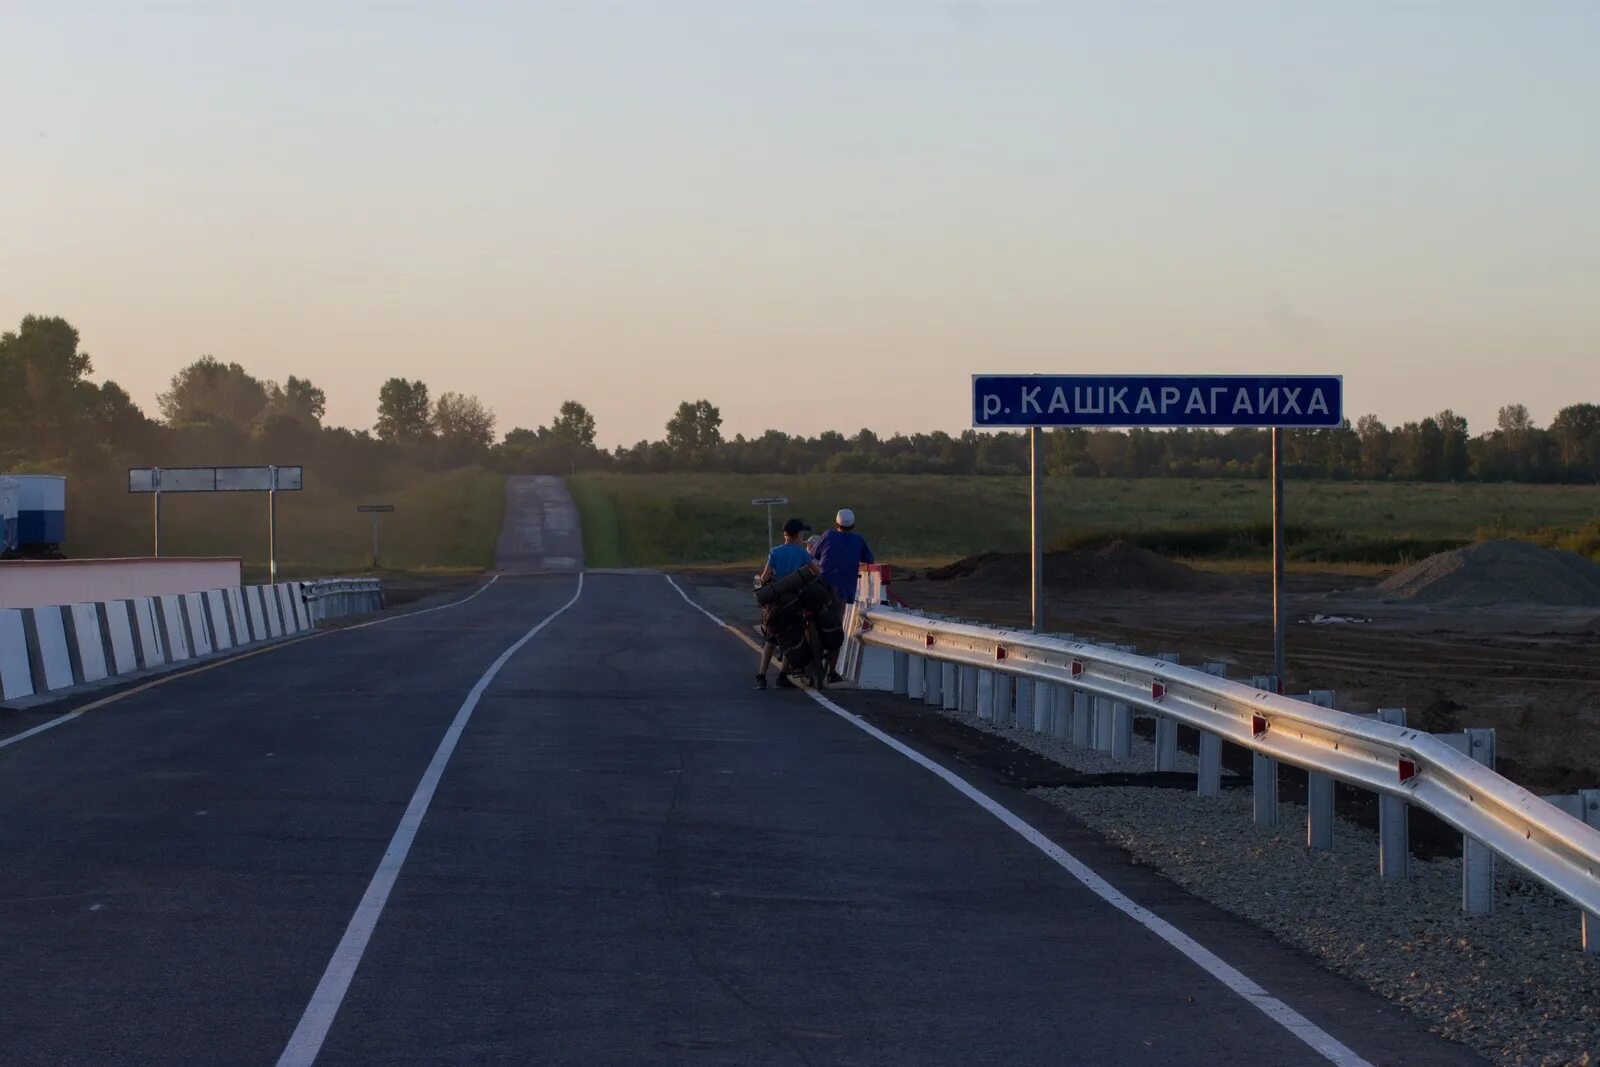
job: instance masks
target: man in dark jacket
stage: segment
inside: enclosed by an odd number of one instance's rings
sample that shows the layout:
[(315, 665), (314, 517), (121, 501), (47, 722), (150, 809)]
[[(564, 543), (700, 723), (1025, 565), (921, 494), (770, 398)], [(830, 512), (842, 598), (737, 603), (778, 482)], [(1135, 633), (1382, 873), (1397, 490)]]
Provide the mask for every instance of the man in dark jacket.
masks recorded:
[[(855, 602), (858, 572), (861, 564), (875, 562), (872, 551), (862, 536), (854, 531), (855, 517), (851, 509), (843, 508), (838, 511), (834, 528), (822, 536), (811, 550), (823, 577), (834, 589), (838, 595), (839, 622), (841, 626), (845, 606)], [(836, 669), (836, 652), (829, 655), (829, 683), (835, 683), (841, 680)]]

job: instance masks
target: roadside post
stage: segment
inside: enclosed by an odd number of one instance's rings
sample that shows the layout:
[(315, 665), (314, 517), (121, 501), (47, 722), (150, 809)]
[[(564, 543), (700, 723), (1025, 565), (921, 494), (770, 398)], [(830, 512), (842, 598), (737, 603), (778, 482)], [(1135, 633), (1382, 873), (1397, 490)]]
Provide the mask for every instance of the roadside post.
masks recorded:
[(1271, 479), (1273, 562), (1272, 602), (1274, 673), (1280, 694), (1285, 680), (1285, 622), (1283, 614), (1284, 533), (1282, 429), (1339, 427), (1343, 417), (1342, 375), (1218, 375), (1196, 376), (1152, 375), (972, 375), (973, 426), (977, 429), (1028, 429), (1030, 434), (1031, 590), (1033, 627), (1043, 627), (1042, 522), (1042, 429), (1049, 427), (1117, 428), (1254, 428), (1271, 430)]
[(756, 498), (751, 501), (752, 506), (765, 506), (767, 522), (767, 543), (762, 556), (765, 560), (766, 553), (770, 551), (774, 544), (773, 535), (773, 520), (772, 507), (776, 505), (784, 505), (788, 503), (788, 497), (765, 497), (763, 498)]
[(1043, 513), (1042, 490), (1044, 465), (1042, 444), (1043, 434), (1040, 426), (1030, 426), (1028, 431), (1030, 443), (1030, 506), (1031, 554), (1030, 567), (1031, 581), (1030, 590), (1032, 627), (1035, 632), (1043, 632), (1045, 627), (1045, 609), (1043, 589)]
[(375, 569), (379, 566), (380, 550), (380, 529), (381, 515), (394, 512), (396, 508), (391, 504), (380, 504), (378, 505), (358, 505), (355, 510), (359, 513), (367, 513), (371, 515), (372, 552), (371, 550), (372, 565)]
[(299, 466), (269, 466), (260, 467), (136, 468), (128, 469), (128, 493), (153, 493), (153, 547), (156, 557), (160, 555), (160, 498), (162, 493), (183, 492), (266, 492), (268, 496), (268, 546), (270, 582), (277, 583), (276, 536), (276, 492), (281, 491), (300, 491), (303, 486), (303, 468)]

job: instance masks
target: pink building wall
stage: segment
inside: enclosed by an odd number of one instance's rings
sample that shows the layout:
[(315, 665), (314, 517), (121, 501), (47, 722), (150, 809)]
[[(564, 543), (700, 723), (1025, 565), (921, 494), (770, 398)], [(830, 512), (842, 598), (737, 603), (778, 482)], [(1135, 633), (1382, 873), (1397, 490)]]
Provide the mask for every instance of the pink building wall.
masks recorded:
[(24, 608), (193, 592), (240, 586), (242, 575), (240, 558), (212, 558), (165, 557), (116, 559), (0, 561), (0, 608)]

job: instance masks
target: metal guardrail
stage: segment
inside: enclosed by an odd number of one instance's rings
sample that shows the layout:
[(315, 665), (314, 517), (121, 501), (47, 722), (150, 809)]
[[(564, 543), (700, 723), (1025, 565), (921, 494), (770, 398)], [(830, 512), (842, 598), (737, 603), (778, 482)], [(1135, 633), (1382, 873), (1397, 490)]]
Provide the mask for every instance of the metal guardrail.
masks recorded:
[[(1585, 948), (1592, 951), (1600, 908), (1600, 831), (1512, 782), (1430, 733), (1318, 706), (1176, 664), (1087, 642), (948, 621), (875, 603), (869, 597), (852, 611), (850, 637), (856, 643), (1084, 693), (1196, 728), (1263, 756), (1418, 806), (1504, 858), (1585, 912)], [(969, 684), (964, 677), (958, 684), (964, 696)]]
[(360, 614), (380, 610), (384, 607), (382, 580), (375, 578), (327, 579), (300, 583), (301, 592), (314, 622), (354, 614)]

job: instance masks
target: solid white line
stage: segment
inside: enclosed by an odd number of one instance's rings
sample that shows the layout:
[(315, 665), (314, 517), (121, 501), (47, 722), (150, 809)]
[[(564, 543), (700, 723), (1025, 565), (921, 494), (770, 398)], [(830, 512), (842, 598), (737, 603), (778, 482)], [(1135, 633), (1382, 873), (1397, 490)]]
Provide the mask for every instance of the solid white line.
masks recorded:
[[(853, 714), (814, 689), (805, 690), (821, 706), (921, 766), (967, 797), (1056, 863), (1102, 899), (1161, 938), (1179, 952), (1332, 1063), (1345, 1067), (1372, 1067), (1363, 1058), (1175, 926), (1134, 902), (1057, 843), (964, 779)], [(692, 601), (668, 574), (667, 580), (685, 601), (718, 624), (743, 638), (740, 632)]]
[(731, 627), (718, 617), (691, 599), (669, 574), (662, 574), (669, 584), (685, 602), (723, 629), (731, 629)]
[(315, 1062), (425, 816), (450, 757), (481, 696), (510, 658), (548, 625), (579, 601), (583, 587), (583, 574), (578, 574), (577, 588), (571, 599), (535, 626), (499, 655), (468, 693), (422, 777), (379, 864), (299, 1022), (278, 1062), (278, 1067), (308, 1067)]

